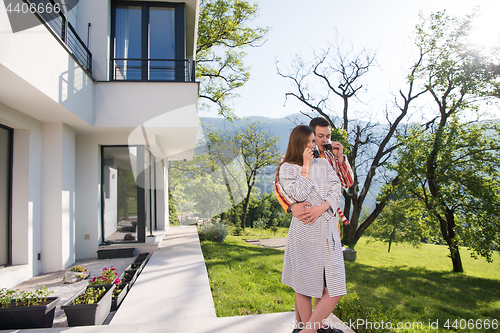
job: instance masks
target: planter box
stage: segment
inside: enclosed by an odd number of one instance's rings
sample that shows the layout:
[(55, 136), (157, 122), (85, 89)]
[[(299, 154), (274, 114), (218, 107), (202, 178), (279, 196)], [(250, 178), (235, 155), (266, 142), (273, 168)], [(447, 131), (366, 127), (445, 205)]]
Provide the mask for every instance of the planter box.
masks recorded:
[(25, 306), (2, 308), (0, 308), (0, 329), (19, 329), (42, 328), (48, 328), (52, 327), (54, 316), (55, 308), (59, 300), (59, 297), (47, 297), (47, 300), (52, 301), (46, 305)]
[(137, 270), (132, 270), (128, 269), (124, 272), (133, 276), (129, 282), (129, 288), (131, 288), (134, 284), (139, 274), (139, 271)]
[(98, 257), (98, 259), (105, 259), (120, 258), (133, 257), (135, 253), (135, 248), (122, 248), (120, 249), (105, 249), (99, 250), (97, 251)]
[(115, 296), (112, 297), (111, 311), (116, 311), (119, 307), (123, 300), (127, 294), (129, 290), (129, 283), (126, 283), (124, 288), (122, 290), (119, 295)]
[[(77, 326), (100, 325), (102, 324), (109, 314), (112, 300), (112, 294), (116, 284), (107, 284), (105, 285), (98, 285), (88, 286), (84, 288), (61, 306), (65, 313), (67, 318), (68, 326)], [(100, 288), (102, 287), (106, 288), (106, 291), (103, 297), (95, 304), (81, 304), (71, 305), (72, 302), (88, 288)]]

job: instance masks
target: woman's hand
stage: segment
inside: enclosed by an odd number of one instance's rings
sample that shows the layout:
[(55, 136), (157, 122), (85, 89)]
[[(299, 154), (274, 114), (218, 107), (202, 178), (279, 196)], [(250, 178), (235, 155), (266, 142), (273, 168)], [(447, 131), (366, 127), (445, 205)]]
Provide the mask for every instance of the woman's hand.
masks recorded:
[(301, 172), (301, 175), (309, 179), (309, 174), (310, 166), (312, 165), (313, 157), (313, 153), (311, 149), (306, 147), (303, 153), (303, 164)]
[(322, 204), (308, 208), (307, 207), (307, 212), (305, 218), (301, 220), (304, 224), (308, 224), (310, 225), (315, 222), (317, 218), (323, 214), (326, 210), (330, 208), (330, 203), (329, 205), (328, 201), (324, 201)]

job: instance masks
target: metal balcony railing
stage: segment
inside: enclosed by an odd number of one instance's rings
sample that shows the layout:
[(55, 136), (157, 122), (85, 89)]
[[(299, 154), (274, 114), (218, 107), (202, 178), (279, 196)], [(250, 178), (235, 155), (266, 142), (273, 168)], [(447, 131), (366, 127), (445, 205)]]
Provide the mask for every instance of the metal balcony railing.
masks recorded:
[(92, 75), (92, 54), (78, 35), (76, 31), (67, 18), (64, 10), (60, 6), (60, 4), (52, 0), (23, 0), (26, 4), (34, 6), (34, 8), (40, 8), (39, 5), (44, 8), (58, 8), (61, 10), (41, 11), (34, 11), (34, 15), (46, 26), (50, 28), (53, 33), (67, 48), (83, 69), (87, 71), (89, 75)]
[(163, 81), (186, 82), (195, 82), (195, 61), (185, 59), (181, 60), (169, 59), (151, 59), (129, 58), (111, 58), (111, 70), (112, 80), (120, 81), (124, 80), (129, 81)]

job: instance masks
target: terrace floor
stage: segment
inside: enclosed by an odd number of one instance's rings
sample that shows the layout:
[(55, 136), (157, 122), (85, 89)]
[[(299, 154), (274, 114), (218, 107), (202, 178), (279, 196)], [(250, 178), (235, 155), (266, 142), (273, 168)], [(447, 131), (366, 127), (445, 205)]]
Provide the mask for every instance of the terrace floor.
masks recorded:
[[(151, 257), (149, 261), (119, 308), (111, 319), (108, 325), (73, 327), (54, 327), (49, 329), (25, 330), (25, 332), (98, 332), (115, 333), (131, 332), (206, 333), (248, 333), (252, 332), (277, 333), (288, 333), (292, 332), (295, 316), (294, 312), (279, 313), (217, 318), (211, 292), (207, 273), (196, 227), (172, 226), (165, 236), (158, 249)], [(345, 327), (341, 329), (346, 333), (354, 333), (349, 329)], [(331, 314), (330, 319), (334, 321), (341, 322)]]

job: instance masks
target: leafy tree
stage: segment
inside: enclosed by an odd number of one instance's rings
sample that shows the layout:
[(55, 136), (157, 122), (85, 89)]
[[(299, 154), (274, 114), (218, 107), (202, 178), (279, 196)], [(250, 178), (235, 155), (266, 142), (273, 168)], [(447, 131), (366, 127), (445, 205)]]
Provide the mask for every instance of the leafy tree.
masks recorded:
[[(463, 272), (459, 249), (460, 244), (467, 246), (477, 254), (491, 261), (492, 249), (499, 249), (500, 241), (500, 209), (498, 204), (500, 200), (500, 157), (499, 152), (500, 126), (495, 122), (472, 123), (461, 123), (454, 117), (443, 127), (439, 128), (439, 140), (437, 129), (424, 131), (416, 125), (410, 132), (398, 154), (397, 163), (392, 167), (398, 173), (405, 190), (421, 201), (435, 228), (440, 230), (442, 236), (449, 248), (454, 271)], [(429, 159), (432, 155), (437, 139), (440, 146), (432, 162), (432, 173), (429, 173)]]
[(369, 234), (377, 240), (388, 243), (388, 252), (390, 252), (392, 243), (401, 243), (406, 242), (413, 246), (418, 247), (423, 238), (427, 238), (427, 230), (429, 229), (425, 222), (427, 221), (422, 215), (422, 204), (417, 199), (393, 200), (386, 206), (373, 225)]
[[(245, 83), (249, 78), (249, 67), (244, 65), (243, 60), (246, 53), (242, 50), (246, 47), (260, 46), (268, 29), (263, 27), (250, 27), (248, 23), (257, 16), (258, 8), (257, 4), (251, 4), (247, 1), (241, 0), (200, 0), (200, 9), (197, 45), (196, 52), (197, 64), (196, 71), (197, 79), (201, 82), (200, 89), (200, 97), (206, 101), (216, 104), (220, 115), (230, 118), (234, 117), (230, 103), (232, 98), (237, 96), (234, 91)], [(209, 103), (204, 105), (208, 107)]]
[(200, 152), (190, 161), (174, 161), (169, 164), (169, 187), (172, 193), (175, 204), (183, 210), (188, 207), (194, 210), (204, 218), (211, 218), (217, 216), (232, 207), (233, 204), (229, 197), (225, 181), (222, 173), (220, 167), (218, 168), (207, 152)]
[[(347, 49), (336, 38), (338, 43), (329, 45), (326, 50), (315, 52), (313, 61), (296, 57), (291, 70), (286, 74), (278, 67), (278, 74), (292, 82), (294, 88), (285, 96), (294, 98), (303, 103), (316, 116), (320, 115), (329, 120), (332, 125), (332, 139), (339, 141), (347, 148), (344, 152), (353, 170), (354, 176), (354, 186), (343, 191), (344, 203), (343, 211), (350, 221), (350, 225), (343, 225), (342, 242), (352, 248), (381, 212), (389, 200), (391, 193), (387, 190), (385, 196), (380, 196), (375, 206), (364, 220), (361, 218), (366, 198), (376, 180), (394, 184), (398, 183), (398, 177), (387, 177), (382, 174), (392, 154), (397, 147), (395, 137), (415, 100), (425, 92), (425, 88), (415, 91), (414, 80), (409, 80), (406, 88), (399, 91), (399, 100), (395, 98), (395, 112), (385, 111), (386, 124), (372, 123), (367, 119), (374, 118), (372, 114), (364, 118), (359, 116), (359, 111), (350, 109), (350, 101), (360, 98), (358, 94), (364, 90), (363, 79), (375, 60), (375, 54), (365, 49), (355, 53), (353, 48)], [(421, 63), (423, 55), (421, 52), (411, 67), (409, 77), (413, 77)], [(334, 122), (338, 119), (342, 126), (336, 127)], [(332, 116), (340, 109), (342, 110), (340, 116)], [(343, 103), (341, 109), (336, 105), (339, 100)], [(383, 175), (383, 179), (376, 179), (377, 173)]]
[(280, 157), (278, 147), (278, 137), (271, 137), (258, 122), (248, 122), (246, 126), (241, 131), (233, 133), (226, 131), (212, 131), (205, 134), (208, 141), (208, 147), (211, 158), (220, 166), (225, 176), (229, 191), (234, 203), (234, 198), (237, 197), (243, 198), (243, 205), (241, 221), (241, 228), (245, 228), (247, 210), (253, 188), (256, 182), (257, 171), (267, 166), (276, 164)]
[(173, 197), (170, 191), (168, 193), (168, 197), (169, 203), (168, 201), (169, 213), (169, 224), (172, 225), (179, 225), (179, 218), (178, 216), (176, 207), (173, 200)]
[(500, 239), (499, 207), (500, 195), (498, 182), (500, 166), (499, 126), (497, 122), (487, 121), (465, 121), (473, 116), (480, 119), (480, 110), (486, 100), (500, 97), (499, 58), (490, 59), (484, 52), (473, 47), (470, 38), (474, 14), (468, 15), (463, 18), (452, 17), (443, 12), (432, 13), (428, 19), (421, 16), (421, 21), (417, 26), (417, 44), (425, 55), (422, 65), (415, 74), (414, 80), (422, 80), (435, 104), (435, 118), (422, 127), (413, 127), (406, 139), (402, 138), (397, 160), (393, 168), (398, 174), (402, 184), (408, 192), (423, 202), (429, 216), (436, 222), (449, 249), (454, 271), (462, 273), (463, 269), (458, 245), (463, 244), (490, 261), (493, 248), (499, 249)]

